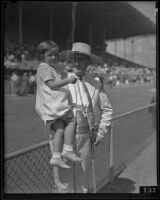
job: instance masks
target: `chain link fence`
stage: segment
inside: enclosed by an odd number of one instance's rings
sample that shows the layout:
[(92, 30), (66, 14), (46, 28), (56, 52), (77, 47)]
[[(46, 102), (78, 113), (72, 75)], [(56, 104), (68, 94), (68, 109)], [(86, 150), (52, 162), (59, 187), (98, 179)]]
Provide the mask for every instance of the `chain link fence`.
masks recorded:
[[(108, 178), (110, 167), (109, 162), (110, 164), (110, 140), (111, 128), (110, 130), (101, 143), (101, 144), (95, 147), (93, 147), (94, 149), (94, 159), (93, 157), (95, 164), (95, 169), (94, 173), (95, 177), (96, 188), (100, 188), (100, 187)], [(90, 174), (88, 178), (89, 187), (89, 191), (94, 192), (94, 188), (93, 173), (92, 167), (93, 163), (91, 163), (91, 167)]]
[(44, 143), (44, 145), (37, 146), (35, 149), (29, 150), (16, 155), (11, 156), (6, 159), (4, 168), (5, 172), (5, 192), (8, 193), (13, 193), (11, 192), (18, 193), (49, 193), (53, 191), (54, 189), (54, 182), (52, 170), (51, 166), (49, 165), (50, 155), (50, 148), (48, 143)]
[[(122, 168), (122, 165), (142, 148), (144, 143), (145, 138), (149, 138), (156, 128), (153, 126), (153, 122), (156, 118), (154, 117), (156, 113), (152, 113), (152, 109), (150, 108), (155, 108), (155, 104), (153, 104), (122, 115), (113, 119), (113, 123), (114, 127), (111, 130), (105, 137), (101, 144), (94, 148), (95, 166), (95, 174), (96, 186), (97, 190), (106, 184), (110, 179), (111, 168), (114, 166), (116, 173)], [(55, 185), (54, 181), (52, 168), (49, 163), (51, 157), (51, 153), (50, 148), (48, 141), (42, 143), (31, 147), (21, 151), (10, 154), (5, 156), (4, 171), (4, 183), (5, 193), (55, 193)], [(88, 183), (89, 189), (92, 193), (94, 191), (93, 174), (91, 169), (88, 176)], [(114, 129), (114, 135), (112, 134)]]

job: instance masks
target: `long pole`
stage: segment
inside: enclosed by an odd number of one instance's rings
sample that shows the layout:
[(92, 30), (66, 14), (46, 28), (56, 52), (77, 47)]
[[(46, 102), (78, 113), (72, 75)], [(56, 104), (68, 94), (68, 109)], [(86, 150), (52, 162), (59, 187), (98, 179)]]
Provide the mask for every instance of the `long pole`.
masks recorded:
[(92, 52), (92, 24), (89, 24), (89, 41), (91, 49)]
[(115, 55), (117, 55), (117, 40), (115, 40), (114, 45), (115, 43), (114, 49), (115, 51)]
[(75, 20), (76, 11), (76, 7), (77, 3), (75, 2), (73, 2), (72, 5), (72, 45), (74, 43), (75, 31), (75, 27), (76, 23), (75, 22), (76, 18)]
[(19, 45), (23, 44), (22, 43), (22, 3), (20, 0), (19, 5)]
[(96, 193), (97, 191), (96, 185), (96, 181), (95, 168), (95, 157), (94, 148), (94, 144), (91, 144), (91, 154), (92, 168), (93, 182), (93, 188), (94, 186), (93, 190), (94, 188), (93, 192)]
[(51, 6), (50, 11), (50, 38), (52, 41), (53, 37), (53, 8)]
[(104, 24), (103, 26), (103, 59), (105, 59), (106, 47), (105, 41), (106, 37), (106, 28)]
[(114, 168), (113, 153), (113, 121), (112, 124), (110, 128), (110, 135), (108, 136), (110, 136), (109, 140), (110, 150), (110, 154), (109, 167), (110, 167), (109, 174), (109, 179), (110, 183), (112, 183), (114, 179)]
[(134, 62), (134, 39), (132, 39), (131, 42), (131, 50), (132, 52), (131, 51), (132, 58), (132, 62)]
[(124, 38), (123, 42), (124, 40), (124, 59), (126, 59), (126, 39)]

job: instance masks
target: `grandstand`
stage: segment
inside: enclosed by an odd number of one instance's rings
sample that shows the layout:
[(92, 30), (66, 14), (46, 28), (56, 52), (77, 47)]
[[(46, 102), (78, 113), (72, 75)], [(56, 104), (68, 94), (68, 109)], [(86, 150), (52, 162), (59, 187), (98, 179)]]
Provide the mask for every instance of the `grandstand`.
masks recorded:
[[(36, 49), (39, 42), (46, 39), (54, 39), (59, 45), (61, 50), (71, 47), (70, 43), (71, 39), (72, 23), (72, 3), (43, 2), (33, 2), (21, 2), (14, 3), (6, 2), (4, 11), (5, 35), (5, 55), (13, 53), (17, 60), (21, 61), (21, 55), (24, 54), (26, 60), (34, 60), (36, 57)], [(84, 3), (79, 2), (76, 6), (76, 22), (74, 40), (77, 41), (82, 41), (91, 44), (93, 53), (97, 53), (104, 52), (104, 40), (107, 40), (119, 38), (124, 38), (141, 35), (155, 34), (156, 31), (155, 26), (151, 21), (126, 2), (111, 2), (109, 1), (105, 3), (100, 2)], [(50, 22), (54, 23), (52, 27)], [(21, 7), (21, 13), (19, 12)], [(22, 22), (20, 25), (20, 19)]]
[[(35, 73), (39, 62), (37, 59), (37, 47), (40, 41), (47, 39), (54, 39), (59, 45), (61, 50), (68, 48), (71, 48), (72, 32), (72, 3), (38, 2), (21, 2), (14, 3), (6, 2), (4, 5), (4, 20), (5, 26), (4, 33), (4, 55), (5, 77), (9, 77), (13, 71), (17, 71), (18, 74), (33, 72)], [(105, 42), (111, 39), (124, 38), (140, 35), (155, 34), (155, 25), (147, 18), (130, 5), (130, 3), (120, 2), (108, 2), (104, 3), (80, 3), (76, 4), (75, 25), (75, 29), (74, 40), (90, 43), (93, 52), (101, 57), (104, 63), (110, 68), (117, 66), (128, 68), (146, 68), (144, 66), (109, 53), (105, 49)], [(8, 84), (8, 80), (4, 82)], [(111, 19), (112, 23), (109, 23)], [(119, 22), (123, 21), (123, 23)]]

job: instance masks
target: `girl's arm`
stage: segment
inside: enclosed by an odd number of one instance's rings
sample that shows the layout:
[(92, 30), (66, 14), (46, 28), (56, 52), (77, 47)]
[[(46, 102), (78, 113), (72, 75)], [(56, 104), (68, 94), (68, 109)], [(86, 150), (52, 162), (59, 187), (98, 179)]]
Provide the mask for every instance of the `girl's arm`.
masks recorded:
[(72, 76), (62, 80), (56, 81), (51, 80), (53, 79), (45, 81), (45, 83), (49, 88), (53, 90), (56, 89), (57, 89), (70, 83), (72, 84), (76, 82), (77, 79), (76, 76), (72, 75)]

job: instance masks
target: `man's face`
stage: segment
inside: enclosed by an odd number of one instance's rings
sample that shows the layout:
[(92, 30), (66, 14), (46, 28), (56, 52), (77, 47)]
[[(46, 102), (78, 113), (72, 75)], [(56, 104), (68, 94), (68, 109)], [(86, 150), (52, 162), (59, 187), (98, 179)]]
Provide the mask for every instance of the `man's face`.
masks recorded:
[(73, 58), (72, 57), (72, 62), (74, 66), (73, 69), (73, 70), (77, 76), (81, 76), (80, 77), (84, 76), (87, 66), (88, 68), (89, 62), (90, 60), (88, 56), (80, 54), (75, 54)]

